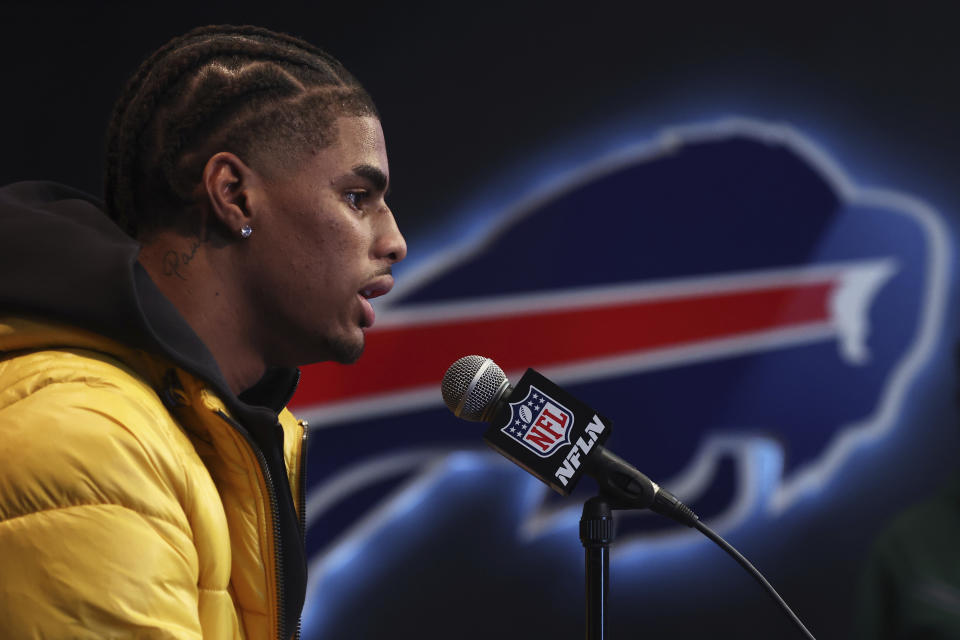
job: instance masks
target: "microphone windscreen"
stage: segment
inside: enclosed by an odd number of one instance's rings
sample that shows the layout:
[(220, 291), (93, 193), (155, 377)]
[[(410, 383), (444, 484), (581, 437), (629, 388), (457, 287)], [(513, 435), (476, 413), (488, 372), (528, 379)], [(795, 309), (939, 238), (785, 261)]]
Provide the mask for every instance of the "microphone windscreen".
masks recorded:
[(462, 357), (452, 364), (444, 375), (441, 385), (441, 391), (446, 407), (457, 416), (468, 421), (484, 421), (489, 409), (501, 395), (507, 380), (501, 368), (488, 358), (476, 355)]

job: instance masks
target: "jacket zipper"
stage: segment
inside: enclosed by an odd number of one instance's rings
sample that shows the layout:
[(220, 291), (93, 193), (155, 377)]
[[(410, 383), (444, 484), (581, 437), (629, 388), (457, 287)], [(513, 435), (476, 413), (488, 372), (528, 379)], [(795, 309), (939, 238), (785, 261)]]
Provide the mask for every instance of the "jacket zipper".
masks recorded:
[[(306, 508), (306, 496), (305, 492), (306, 484), (306, 472), (307, 446), (309, 431), (309, 423), (305, 420), (298, 420), (299, 423), (303, 430), (301, 438), (301, 446), (299, 458), (298, 499), (298, 517), (300, 528), (301, 543), (305, 546)], [(300, 640), (302, 629), (301, 630), (302, 619), (298, 617), (295, 636), (296, 640)]]
[(306, 466), (307, 446), (309, 431), (309, 423), (305, 420), (298, 420), (299, 423), (303, 430), (301, 438), (301, 446), (299, 458), (299, 463), (298, 494), (299, 500), (298, 511), (301, 537), (301, 541), (305, 543), (306, 497), (305, 493), (306, 481)]
[(251, 449), (255, 453), (264, 476), (267, 492), (269, 497), (274, 537), (273, 546), (276, 572), (275, 576), (277, 596), (277, 638), (281, 640), (286, 637), (284, 633), (286, 625), (284, 611), (285, 589), (284, 574), (280, 544), (281, 535), (279, 520), (279, 507), (273, 480), (265, 456), (259, 447), (242, 427), (223, 412), (218, 410), (217, 414), (223, 419), (238, 433), (246, 440)]

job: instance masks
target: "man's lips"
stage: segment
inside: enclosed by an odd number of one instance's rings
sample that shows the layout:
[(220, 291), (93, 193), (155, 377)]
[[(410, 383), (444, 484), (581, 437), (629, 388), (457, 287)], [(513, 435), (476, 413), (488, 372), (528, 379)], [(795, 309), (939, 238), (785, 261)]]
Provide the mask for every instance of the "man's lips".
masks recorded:
[(362, 327), (372, 327), (375, 321), (375, 313), (369, 300), (384, 295), (390, 291), (395, 283), (391, 275), (384, 275), (376, 278), (367, 283), (358, 293), (363, 311), (364, 317)]
[(373, 279), (366, 284), (359, 292), (361, 296), (367, 299), (375, 298), (384, 295), (390, 291), (394, 284), (394, 278), (390, 275), (384, 275)]

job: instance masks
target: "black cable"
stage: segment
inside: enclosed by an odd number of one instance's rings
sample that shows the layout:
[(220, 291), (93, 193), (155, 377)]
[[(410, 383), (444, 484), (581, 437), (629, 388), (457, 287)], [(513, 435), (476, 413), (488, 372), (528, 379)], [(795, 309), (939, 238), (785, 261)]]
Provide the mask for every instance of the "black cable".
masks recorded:
[(731, 545), (701, 521), (697, 520), (692, 524), (702, 533), (730, 555), (743, 567), (765, 588), (767, 592), (788, 616), (805, 637), (811, 640), (816, 640), (813, 636), (764, 576), (743, 556)]

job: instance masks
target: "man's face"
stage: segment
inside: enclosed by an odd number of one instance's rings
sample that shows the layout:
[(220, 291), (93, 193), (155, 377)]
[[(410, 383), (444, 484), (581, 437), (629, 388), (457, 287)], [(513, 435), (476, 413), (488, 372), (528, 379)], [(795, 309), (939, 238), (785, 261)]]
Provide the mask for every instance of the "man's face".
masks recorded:
[(246, 256), (255, 262), (244, 269), (251, 274), (253, 302), (265, 315), (259, 323), (266, 328), (264, 349), (272, 363), (290, 365), (327, 360), (349, 363), (359, 358), (364, 346), (364, 328), (373, 324), (374, 316), (369, 299), (386, 293), (392, 286), (391, 265), (406, 256), (406, 244), (384, 199), (390, 178), (382, 128), (375, 117), (339, 117), (335, 124), (336, 142), (306, 158), (295, 171), (277, 171), (275, 176), (263, 178), (262, 200), (253, 221), (254, 234), (248, 241), (251, 250)]

